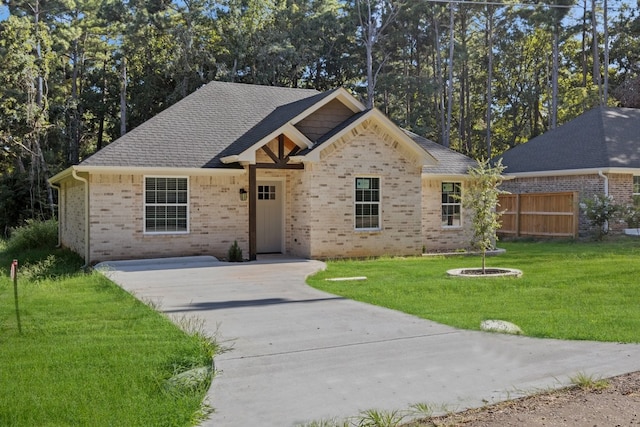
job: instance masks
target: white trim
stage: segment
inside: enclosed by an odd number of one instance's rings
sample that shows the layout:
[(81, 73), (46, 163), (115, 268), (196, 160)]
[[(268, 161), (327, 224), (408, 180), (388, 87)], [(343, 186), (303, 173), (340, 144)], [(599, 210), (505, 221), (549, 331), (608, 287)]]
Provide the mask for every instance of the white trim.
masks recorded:
[(49, 183), (54, 183), (59, 182), (72, 175), (73, 172), (83, 172), (91, 174), (117, 174), (159, 176), (172, 177), (195, 176), (226, 176), (241, 175), (247, 173), (246, 169), (234, 168), (189, 168), (167, 167), (146, 167), (104, 166), (90, 166), (76, 165), (68, 168), (49, 178)]
[(538, 177), (561, 176), (588, 175), (598, 175), (599, 172), (611, 174), (640, 174), (640, 169), (634, 168), (587, 168), (585, 169), (554, 170), (544, 171), (537, 171), (513, 173), (508, 173), (508, 169), (504, 174), (506, 179), (521, 178)]
[(250, 147), (239, 154), (221, 158), (221, 161), (226, 164), (236, 162), (252, 164), (256, 164), (256, 152), (263, 146), (276, 139), (279, 135), (283, 134), (286, 136), (299, 147), (304, 149), (313, 146), (313, 143), (291, 123), (286, 123), (286, 124), (272, 132), (255, 143)]
[(291, 159), (298, 162), (309, 162), (314, 163), (320, 161), (320, 156), (322, 151), (330, 146), (335, 142), (353, 131), (353, 129), (368, 120), (372, 120), (381, 126), (399, 142), (407, 148), (414, 154), (422, 160), (422, 165), (438, 165), (438, 160), (434, 157), (401, 130), (383, 114), (378, 109), (371, 109), (348, 126), (337, 133), (319, 147), (307, 154), (302, 156), (292, 156)]
[[(382, 203), (383, 197), (383, 193), (382, 189), (383, 185), (383, 180), (380, 175), (368, 174), (352, 174), (353, 184), (353, 223), (355, 232), (378, 232), (383, 230)], [(357, 187), (357, 180), (361, 178), (378, 179), (378, 202), (365, 202), (367, 201), (358, 202), (356, 197)], [(361, 205), (368, 204), (372, 205), (377, 203), (378, 209), (378, 227), (360, 228), (357, 227), (357, 220), (356, 207), (359, 203)]]
[[(143, 226), (143, 235), (151, 236), (158, 235), (183, 235), (190, 234), (190, 180), (188, 176), (144, 175), (142, 182), (143, 189), (142, 192), (143, 201), (142, 206), (143, 210), (142, 214)], [(146, 222), (146, 210), (147, 206), (146, 197), (146, 178), (167, 178), (186, 179), (187, 187), (187, 199), (186, 203), (176, 203), (154, 204), (148, 204), (155, 206), (165, 205), (168, 206), (186, 206), (186, 231), (147, 231)]]
[[(457, 181), (441, 181), (440, 186), (440, 220), (441, 228), (444, 230), (459, 229), (463, 228), (463, 212), (462, 199), (456, 203), (442, 203), (443, 188), (443, 184), (448, 183), (454, 184), (458, 184), (460, 188), (460, 196), (461, 198), (464, 190), (463, 182)], [(455, 225), (442, 225), (442, 206), (459, 206), (460, 218), (460, 223)]]
[(310, 107), (291, 120), (290, 123), (295, 125), (334, 100), (338, 100), (339, 101), (353, 112), (358, 113), (365, 110), (366, 106), (360, 102), (344, 88), (340, 87), (334, 91), (331, 95), (314, 104)]

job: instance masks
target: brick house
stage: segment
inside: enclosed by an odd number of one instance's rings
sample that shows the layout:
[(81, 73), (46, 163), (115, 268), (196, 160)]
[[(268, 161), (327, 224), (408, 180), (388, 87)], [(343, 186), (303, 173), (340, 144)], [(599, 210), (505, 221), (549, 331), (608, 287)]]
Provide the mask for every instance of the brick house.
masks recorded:
[(419, 136), (400, 129), (376, 109), (367, 109), (343, 88), (322, 93), (312, 90), (211, 82), (75, 166), (70, 167), (49, 180), (59, 193), (59, 236), (62, 244), (83, 255), (87, 264), (106, 260), (208, 254), (223, 258), (235, 240), (248, 258), (253, 260), (259, 253), (280, 253), (309, 258), (357, 257), (389, 255), (418, 255), (424, 250), (466, 248), (468, 224), (456, 195), (463, 191), (467, 171), (474, 161)]
[[(515, 194), (566, 192), (570, 191), (579, 193), (580, 202), (597, 194), (611, 196), (617, 204), (631, 204), (640, 202), (640, 109), (603, 107), (597, 107), (561, 126), (507, 151), (501, 157), (506, 169), (504, 175), (508, 178), (503, 184), (501, 188)], [(588, 222), (581, 211), (579, 222), (579, 232), (584, 235), (590, 231)], [(612, 231), (618, 231), (626, 225), (623, 224), (611, 224)]]

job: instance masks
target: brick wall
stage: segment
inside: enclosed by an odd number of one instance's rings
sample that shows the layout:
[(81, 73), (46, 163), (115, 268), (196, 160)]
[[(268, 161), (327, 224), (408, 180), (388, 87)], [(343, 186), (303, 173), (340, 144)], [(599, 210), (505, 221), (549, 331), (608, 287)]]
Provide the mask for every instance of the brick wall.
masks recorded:
[[(513, 194), (575, 191), (579, 192), (579, 199), (581, 203), (597, 194), (604, 194), (605, 190), (604, 184), (605, 180), (597, 174), (590, 174), (586, 175), (555, 176), (541, 177), (519, 178), (509, 180), (504, 182), (501, 188)], [(615, 204), (626, 204), (631, 203), (633, 174), (607, 174), (609, 181), (609, 194), (613, 197)], [(583, 236), (594, 233), (594, 230), (581, 210), (579, 221), (579, 234)], [(620, 232), (625, 225), (618, 222), (610, 222), (610, 228), (612, 232)]]
[[(421, 196), (420, 191), (421, 165), (400, 150), (396, 141), (376, 127), (365, 124), (349, 135), (336, 142), (322, 152), (320, 162), (307, 167), (306, 173), (298, 185), (307, 203), (306, 207), (309, 224), (310, 256), (315, 258), (358, 257), (392, 255), (418, 255), (421, 251)], [(381, 190), (381, 217), (382, 229), (378, 231), (356, 231), (354, 221), (355, 178), (361, 176), (380, 177)]]
[(61, 184), (61, 189), (60, 196), (62, 199), (59, 204), (60, 208), (59, 219), (60, 236), (62, 245), (84, 256), (85, 252), (85, 194), (84, 183), (74, 179), (70, 179)]
[(462, 192), (466, 191), (462, 180), (448, 179), (445, 180), (425, 177), (422, 181), (422, 228), (423, 244), (427, 252), (432, 251), (437, 251), (462, 249), (466, 249), (470, 248), (471, 234), (470, 212), (466, 210), (462, 210), (462, 227), (443, 227), (442, 222), (442, 182), (462, 182)]
[(235, 239), (242, 249), (244, 257), (248, 257), (248, 202), (239, 200), (239, 188), (247, 188), (247, 175), (231, 176), (193, 176), (189, 178), (189, 197), (190, 203), (189, 214), (190, 232), (186, 234), (168, 234), (164, 235), (144, 234), (143, 229), (144, 200), (142, 175), (91, 175), (90, 183), (91, 193), (91, 218), (90, 222), (91, 234), (91, 261), (172, 256), (181, 256), (206, 254), (225, 259), (229, 248)]

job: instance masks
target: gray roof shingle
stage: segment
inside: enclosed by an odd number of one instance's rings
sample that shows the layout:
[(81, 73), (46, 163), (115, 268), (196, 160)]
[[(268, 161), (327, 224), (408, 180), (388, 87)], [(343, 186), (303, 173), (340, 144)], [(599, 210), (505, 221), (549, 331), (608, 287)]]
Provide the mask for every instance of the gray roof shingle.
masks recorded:
[(610, 168), (640, 168), (640, 109), (604, 107), (597, 107), (561, 126), (507, 151), (500, 156), (506, 168), (505, 173), (541, 172), (563, 170)]
[(146, 167), (203, 168), (236, 167), (222, 164), (219, 158), (240, 153), (267, 135), (280, 127), (325, 97), (330, 95), (332, 91), (320, 93), (314, 90), (251, 85), (221, 82), (211, 82), (113, 142), (81, 163), (87, 166)]
[(464, 155), (435, 142), (418, 135), (410, 131), (404, 130), (405, 133), (437, 160), (437, 164), (432, 166), (423, 166), (423, 174), (442, 175), (466, 175), (470, 167), (476, 167), (478, 162)]

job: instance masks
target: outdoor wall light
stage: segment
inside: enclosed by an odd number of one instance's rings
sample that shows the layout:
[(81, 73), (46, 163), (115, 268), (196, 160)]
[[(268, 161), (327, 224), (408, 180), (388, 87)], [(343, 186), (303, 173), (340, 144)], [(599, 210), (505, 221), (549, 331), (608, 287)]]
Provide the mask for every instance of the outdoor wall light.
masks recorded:
[(239, 191), (240, 199), (242, 201), (246, 201), (248, 197), (248, 195), (247, 191), (243, 188), (242, 187)]

